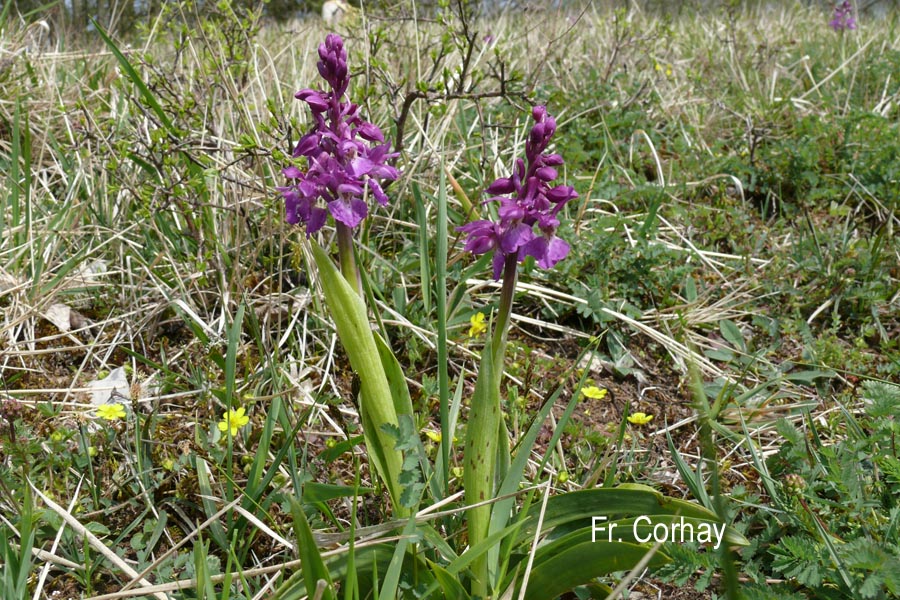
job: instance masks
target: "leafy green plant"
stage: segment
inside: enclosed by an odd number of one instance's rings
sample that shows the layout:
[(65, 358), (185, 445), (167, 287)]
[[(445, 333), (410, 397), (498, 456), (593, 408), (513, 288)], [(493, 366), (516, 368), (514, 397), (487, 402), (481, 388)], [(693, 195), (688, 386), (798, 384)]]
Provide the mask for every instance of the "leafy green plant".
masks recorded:
[[(772, 508), (761, 507), (754, 513), (739, 519), (738, 529), (752, 534), (753, 544), (744, 551), (742, 571), (761, 586), (766, 579), (784, 579), (779, 588), (784, 597), (848, 598), (881, 598), (900, 594), (900, 556), (893, 541), (900, 525), (900, 507), (897, 502), (897, 492), (900, 482), (896, 444), (900, 387), (880, 382), (866, 381), (861, 390), (862, 411), (857, 415), (843, 407), (830, 425), (831, 433), (823, 433), (823, 425), (807, 420), (803, 431), (784, 419), (776, 426), (783, 442), (773, 456), (757, 465), (773, 504)], [(708, 559), (695, 557), (680, 549), (670, 549), (678, 566), (668, 569), (682, 583), (700, 567), (707, 575), (696, 582), (701, 588), (709, 583)], [(748, 507), (760, 499), (748, 496), (739, 499)], [(835, 436), (833, 440), (823, 439), (824, 435)]]
[[(294, 154), (307, 157), (307, 172), (293, 166), (284, 169), (292, 184), (282, 189), (289, 223), (302, 222), (309, 236), (317, 232), (329, 212), (336, 220), (340, 269), (315, 241), (310, 241), (310, 249), (337, 332), (360, 381), (359, 409), (371, 462), (390, 493), (400, 540), (350, 550), (329, 561), (317, 552), (306, 514), (295, 504), (292, 510), (304, 567), (281, 587), (277, 597), (288, 599), (323, 593), (332, 598), (334, 583), (347, 579), (351, 562), (355, 573), (349, 584), (363, 596), (407, 597), (405, 590), (424, 596), (440, 591), (446, 597), (486, 597), (520, 592), (527, 598), (553, 597), (607, 574), (644, 564), (661, 565), (668, 558), (645, 545), (638, 522), (645, 530), (676, 517), (710, 525), (715, 514), (699, 506), (666, 498), (651, 489), (627, 486), (559, 495), (532, 505), (533, 493), (517, 512), (514, 503), (537, 433), (553, 404), (549, 402), (531, 425), (516, 454), (510, 451), (508, 431), (501, 410), (501, 389), (509, 328), (519, 269), (527, 254), (543, 268), (551, 268), (569, 253), (569, 244), (556, 236), (558, 211), (577, 195), (569, 185), (551, 186), (563, 157), (545, 151), (557, 124), (542, 105), (532, 109), (533, 125), (525, 148), (526, 160), (517, 159), (512, 176), (497, 179), (488, 189), (501, 204), (498, 221), (475, 220), (457, 229), (468, 235), (466, 248), (476, 254), (493, 253), (493, 277), (503, 281), (492, 333), (485, 341), (467, 419), (462, 471), (468, 548), (460, 552), (442, 541), (438, 531), (413, 514), (423, 499), (426, 478), (444, 475), (432, 487), (432, 502), (440, 502), (448, 488), (447, 467), (433, 469), (416, 431), (404, 370), (383, 338), (369, 327), (361, 272), (357, 266), (352, 232), (367, 215), (366, 204), (357, 197), (368, 187), (382, 205), (388, 203), (375, 178), (396, 179), (397, 170), (382, 164), (386, 146), (370, 147), (356, 136), (370, 142), (382, 142), (380, 130), (357, 117), (355, 105), (344, 104), (343, 95), (348, 88), (346, 51), (340, 37), (330, 34), (319, 48), (319, 71), (332, 88), (327, 92), (305, 89), (297, 93), (317, 117), (317, 125), (299, 141)], [(596, 541), (592, 518), (614, 518), (609, 527), (628, 524), (632, 534)], [(454, 427), (443, 422), (440, 461), (447, 461)], [(449, 417), (449, 385), (440, 371), (441, 418)], [(437, 193), (438, 219), (447, 213), (443, 185)], [(437, 265), (439, 294), (446, 294), (443, 265)], [(729, 531), (727, 544), (747, 543), (740, 535)], [(327, 201), (328, 211), (316, 206), (321, 195)], [(437, 302), (438, 314), (447, 312), (444, 299)], [(445, 260), (446, 248), (439, 243), (439, 260)], [(540, 223), (542, 233), (534, 235), (533, 224)]]
[(27, 486), (24, 491), (24, 504), (18, 520), (18, 531), (14, 531), (10, 523), (6, 522), (0, 524), (0, 558), (4, 563), (3, 573), (0, 577), (0, 598), (7, 600), (19, 599), (28, 597), (29, 581), (33, 559), (33, 550), (35, 542), (35, 529), (33, 520), (34, 516), (30, 490)]

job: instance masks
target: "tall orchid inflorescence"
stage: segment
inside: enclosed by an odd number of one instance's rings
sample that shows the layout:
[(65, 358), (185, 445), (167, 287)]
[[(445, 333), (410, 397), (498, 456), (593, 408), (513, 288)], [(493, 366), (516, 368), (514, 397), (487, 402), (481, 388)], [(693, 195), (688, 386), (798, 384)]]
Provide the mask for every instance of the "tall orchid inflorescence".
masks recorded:
[(846, 0), (835, 6), (833, 17), (829, 24), (832, 29), (837, 32), (841, 32), (845, 30), (855, 30), (857, 27), (856, 21), (853, 15), (853, 9), (850, 1)]
[[(394, 156), (379, 127), (360, 118), (358, 105), (343, 99), (349, 87), (347, 54), (340, 36), (330, 33), (319, 47), (318, 71), (330, 86), (330, 92), (304, 88), (294, 95), (308, 105), (315, 121), (315, 127), (300, 139), (293, 152), (294, 157), (306, 157), (308, 169), (306, 173), (296, 166), (286, 167), (282, 172), (290, 181), (290, 185), (278, 189), (285, 199), (286, 219), (291, 224), (303, 223), (308, 236), (320, 230), (329, 212), (338, 223), (353, 229), (368, 215), (368, 208), (364, 199), (367, 189), (382, 206), (389, 202), (379, 182), (398, 179), (399, 171), (386, 161)], [(317, 205), (320, 198), (326, 202), (327, 210)]]
[(543, 105), (532, 109), (532, 117), (536, 122), (530, 132), (525, 149), (526, 159), (517, 158), (511, 176), (497, 179), (485, 191), (494, 196), (487, 201), (499, 202), (498, 221), (477, 220), (457, 229), (468, 234), (465, 249), (475, 254), (482, 254), (493, 250), (493, 275), (495, 280), (500, 279), (507, 258), (514, 255), (519, 263), (527, 256), (533, 256), (541, 268), (551, 268), (569, 253), (569, 244), (555, 235), (560, 224), (557, 215), (567, 202), (578, 196), (573, 188), (565, 185), (549, 186), (558, 176), (556, 167), (563, 165), (563, 158), (558, 154), (544, 153), (556, 129), (556, 122)]
[[(503, 373), (505, 350), (519, 265), (528, 255), (534, 257), (541, 268), (551, 268), (568, 254), (570, 245), (555, 235), (560, 224), (558, 215), (567, 202), (578, 196), (573, 188), (565, 185), (551, 186), (563, 161), (561, 155), (545, 152), (556, 130), (556, 122), (543, 105), (532, 109), (534, 122), (525, 145), (525, 159), (517, 158), (510, 176), (497, 179), (486, 190), (490, 197), (487, 202), (498, 202), (498, 221), (476, 220), (457, 229), (468, 234), (465, 249), (475, 254), (483, 254), (493, 250), (493, 278), (503, 279), (500, 300), (489, 347), (483, 353), (470, 409), (466, 437), (464, 480), (466, 502), (472, 506), (468, 512), (469, 542), (473, 548), (488, 538), (492, 520), (492, 508), (483, 501), (497, 496), (496, 479), (500, 457), (509, 454), (509, 441), (500, 411), (500, 391)], [(490, 576), (487, 557), (479, 556), (473, 560), (472, 569), (476, 580), (472, 595), (487, 597)]]
[(278, 188), (285, 201), (286, 221), (305, 226), (307, 238), (322, 228), (329, 213), (334, 217), (340, 265), (339, 271), (329, 255), (311, 238), (308, 243), (326, 302), (351, 365), (361, 381), (358, 399), (366, 446), (376, 470), (389, 491), (397, 516), (407, 516), (409, 508), (403, 500), (403, 456), (390, 432), (397, 429), (400, 418), (398, 410), (411, 419), (412, 408), (408, 393), (394, 395), (382, 362), (382, 352), (390, 354), (389, 345), (370, 329), (363, 295), (361, 274), (356, 264), (353, 231), (368, 214), (366, 199), (369, 194), (382, 206), (389, 202), (380, 182), (396, 180), (400, 172), (386, 162), (395, 156), (378, 127), (361, 119), (357, 105), (345, 99), (350, 81), (346, 51), (339, 35), (329, 34), (318, 49), (318, 71), (328, 84), (329, 90), (303, 89), (294, 94), (310, 108), (315, 124), (298, 142), (293, 152), (294, 158), (305, 158), (306, 171), (295, 165), (282, 170), (290, 184)]

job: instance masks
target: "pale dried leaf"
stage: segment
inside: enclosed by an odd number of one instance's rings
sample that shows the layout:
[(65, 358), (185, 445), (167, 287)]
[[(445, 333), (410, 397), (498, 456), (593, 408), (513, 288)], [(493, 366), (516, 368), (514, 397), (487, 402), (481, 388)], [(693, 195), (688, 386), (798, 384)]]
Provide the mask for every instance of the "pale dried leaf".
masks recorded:
[(72, 310), (66, 305), (61, 303), (55, 303), (48, 308), (42, 315), (55, 326), (60, 332), (65, 333), (71, 330)]
[(118, 367), (111, 372), (106, 378), (89, 382), (86, 386), (90, 389), (91, 399), (91, 403), (96, 406), (110, 402), (114, 402), (131, 399), (130, 387), (127, 378), (124, 367)]

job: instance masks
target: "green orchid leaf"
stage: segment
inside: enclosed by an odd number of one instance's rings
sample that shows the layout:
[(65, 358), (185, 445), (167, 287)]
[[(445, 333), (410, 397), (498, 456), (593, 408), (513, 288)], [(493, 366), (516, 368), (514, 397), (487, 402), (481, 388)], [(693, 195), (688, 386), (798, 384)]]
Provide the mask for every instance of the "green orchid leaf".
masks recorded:
[[(589, 525), (570, 528), (558, 527), (551, 533), (552, 541), (541, 544), (534, 558), (533, 567), (573, 546), (587, 542), (600, 544), (609, 543), (651, 544), (657, 541), (668, 541), (676, 543), (684, 543), (696, 541), (712, 549), (718, 549), (720, 542), (729, 545), (747, 545), (747, 540), (734, 529), (703, 519), (670, 515), (659, 515), (651, 517), (643, 515), (636, 517), (610, 521), (602, 520), (592, 521)], [(531, 547), (523, 545), (520, 549), (521, 556)]]
[(392, 390), (385, 371), (374, 335), (370, 327), (365, 306), (362, 300), (346, 281), (329, 256), (317, 243), (310, 242), (328, 308), (353, 369), (359, 377), (361, 385), (360, 396), (360, 412), (364, 427), (366, 443), (369, 453), (389, 491), (398, 515), (406, 517), (407, 511), (400, 504), (401, 487), (398, 480), (402, 467), (402, 457), (400, 451), (395, 449), (391, 436), (381, 428), (385, 424), (397, 426), (398, 420)]
[[(547, 418), (562, 396), (565, 386), (559, 386), (538, 411), (527, 430), (520, 438), (514, 455), (506, 475), (503, 479), (498, 491), (498, 496), (507, 496), (515, 492), (525, 475), (525, 470), (538, 437)], [(510, 497), (496, 503), (491, 522), (491, 532), (497, 531), (506, 526), (516, 498)], [(566, 408), (566, 413), (571, 409), (578, 400), (574, 395)], [(574, 364), (579, 364), (587, 353), (586, 349), (579, 356)], [(586, 369), (579, 383), (579, 388), (583, 385), (588, 374)], [(541, 463), (541, 469), (548, 459), (550, 454), (548, 451)]]
[[(524, 598), (528, 600), (544, 600), (557, 597), (579, 586), (592, 583), (596, 578), (618, 571), (628, 570), (636, 566), (650, 550), (644, 546), (620, 542), (606, 543), (594, 543), (587, 541), (570, 546), (547, 558), (538, 565), (533, 567), (530, 573)], [(669, 562), (669, 558), (658, 551), (649, 560), (647, 566), (651, 568), (661, 566)]]
[[(483, 540), (477, 544), (470, 545), (466, 551), (449, 562), (445, 567), (446, 571), (452, 575), (457, 577), (472, 565), (479, 559), (486, 556), (489, 550), (499, 544), (516, 530), (517, 526), (511, 525), (497, 532), (492, 533)], [(440, 588), (439, 584), (435, 581), (422, 594), (421, 598), (428, 598)], [(430, 537), (426, 533), (426, 538)]]
[[(494, 366), (491, 352), (484, 350), (470, 407), (464, 455), (464, 476), (465, 500), (468, 505), (475, 505), (495, 497), (495, 482), (497, 447), (501, 421), (499, 383), (494, 376)], [(488, 536), (491, 516), (491, 504), (485, 504), (468, 509), (467, 514), (470, 545), (477, 545)], [(476, 580), (473, 584), (473, 594), (484, 596), (487, 592), (489, 566), (487, 556), (479, 556), (472, 565)], [(485, 343), (485, 349), (492, 348), (489, 338)]]
[[(424, 586), (437, 585), (433, 576), (420, 554), (408, 551), (401, 551), (402, 560), (399, 567), (391, 565), (397, 555), (398, 542), (356, 548), (352, 563), (352, 567), (358, 580), (359, 598), (393, 598), (398, 596), (382, 596), (378, 589), (380, 579), (384, 582), (380, 585), (389, 585), (388, 574), (393, 569), (399, 569), (400, 580)], [(351, 564), (347, 554), (343, 553), (324, 560), (334, 581), (344, 581), (349, 574)]]
[(373, 332), (375, 342), (390, 389), (396, 415), (408, 415), (412, 416), (414, 412), (408, 386), (401, 366), (387, 342), (377, 332)]
[[(374, 335), (380, 359), (388, 380), (395, 409), (402, 429), (404, 416), (408, 416), (410, 422), (414, 427), (415, 417), (408, 385), (402, 368), (388, 344), (376, 331)], [(418, 431), (414, 428), (412, 437), (408, 438), (410, 442), (403, 447), (397, 448), (406, 452), (406, 459), (414, 455), (419, 462), (422, 475), (430, 484), (435, 499), (441, 496), (441, 492), (438, 479), (432, 476), (433, 470)], [(414, 507), (408, 505), (412, 498), (409, 491), (405, 489), (403, 505), (410, 509)], [(405, 470), (409, 469), (404, 465)]]
[[(572, 492), (551, 497), (548, 501), (541, 524), (542, 531), (548, 531), (567, 524), (579, 524), (583, 527), (590, 527), (593, 517), (606, 517), (611, 520), (644, 516), (654, 518), (667, 515), (696, 519), (713, 523), (719, 523), (718, 517), (711, 511), (697, 504), (677, 499), (667, 497), (649, 487), (636, 485), (625, 485), (614, 488), (599, 488)], [(541, 518), (541, 505), (537, 504), (528, 511), (519, 522), (521, 526), (518, 543), (527, 543), (535, 534), (538, 523)], [(737, 545), (747, 545), (746, 540), (735, 531), (729, 534)]]

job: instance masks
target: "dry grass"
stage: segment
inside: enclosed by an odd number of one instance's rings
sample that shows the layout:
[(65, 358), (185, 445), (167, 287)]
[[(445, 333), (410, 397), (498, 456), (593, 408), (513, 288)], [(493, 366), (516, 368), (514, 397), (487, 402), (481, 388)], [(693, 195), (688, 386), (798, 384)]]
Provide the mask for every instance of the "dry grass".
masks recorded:
[[(121, 517), (100, 517), (131, 561), (136, 559), (127, 542), (142, 526), (168, 514), (158, 552), (206, 529), (238, 499), (243, 484), (274, 398), (283, 402), (268, 460), (286, 443), (293, 449), (270, 484), (272, 497), (292, 492), (306, 472), (323, 481), (350, 484), (363, 462), (358, 446), (337, 463), (324, 463), (319, 453), (356, 433), (350, 373), (320, 299), (299, 233), (285, 225), (276, 189), (285, 157), (308, 122), (292, 92), (316, 82), (315, 47), (327, 32), (315, 21), (266, 26), (252, 37), (227, 13), (214, 28), (179, 34), (172, 21), (160, 19), (140, 43), (118, 45), (148, 87), (144, 96), (107, 47), (97, 42), (41, 41), (43, 28), (7, 23), (0, 42), (0, 171), (6, 185), (0, 199), (0, 402), (14, 399), (25, 406), (23, 455), (4, 440), (0, 503), (6, 516), (20, 503), (25, 475), (80, 526), (95, 520), (78, 514), (120, 510)], [(817, 13), (798, 9), (682, 16), (666, 21), (642, 11), (612, 15), (590, 7), (581, 12), (510, 15), (477, 23), (474, 52), (440, 41), (452, 23), (372, 18), (365, 27), (344, 25), (366, 113), (381, 126), (396, 125), (418, 81), (429, 90), (413, 101), (404, 122), (403, 178), (389, 191), (394, 205), (371, 220), (362, 253), (376, 289), (377, 311), (417, 369), (410, 383), (428, 410), (436, 337), (433, 315), (423, 313), (413, 187), (433, 194), (442, 168), (459, 182), (464, 195), (451, 197), (451, 213), (460, 222), (486, 182), (508, 173), (511, 157), (523, 154), (524, 108), (532, 101), (552, 101), (562, 131), (610, 132), (612, 115), (636, 106), (659, 131), (636, 130), (590, 162), (591, 170), (567, 173), (584, 200), (567, 215), (582, 240), (597, 235), (590, 223), (619, 218), (605, 233), (636, 249), (649, 212), (605, 191), (604, 180), (616, 181), (624, 191), (657, 186), (664, 198), (648, 242), (678, 257), (705, 286), (698, 295), (631, 312), (612, 293), (603, 326), (571, 316), (587, 304), (591, 285), (535, 273), (522, 282), (514, 336), (540, 353), (574, 359), (573, 342), (617, 330), (630, 337), (640, 374), (630, 376), (631, 408), (664, 413), (643, 395), (652, 384), (679, 400), (674, 423), (656, 420), (641, 440), (675, 433), (687, 461), (696, 464), (695, 416), (685, 397), (689, 364), (723, 385), (722, 428), (733, 432), (722, 451), (735, 480), (750, 481), (749, 439), (766, 455), (778, 446), (770, 427), (781, 415), (798, 420), (806, 409), (825, 422), (850, 379), (879, 373), (840, 372), (830, 385), (784, 377), (786, 362), (832, 369), (804, 357), (802, 332), (792, 328), (777, 351), (736, 350), (733, 362), (710, 358), (707, 351), (728, 348), (718, 324), (736, 322), (748, 340), (759, 334), (755, 317), (772, 317), (782, 294), (772, 286), (801, 239), (788, 228), (771, 228), (774, 238), (732, 252), (704, 246), (690, 216), (696, 196), (724, 197), (748, 214), (760, 214), (744, 180), (727, 170), (698, 172), (685, 165), (715, 164), (721, 136), (743, 131), (731, 144), (735, 156), (756, 151), (779, 113), (790, 118), (838, 112), (851, 101), (854, 70), (898, 48), (892, 21), (866, 23), (859, 35), (841, 39), (841, 58), (825, 70), (809, 51), (833, 40)], [(266, 597), (272, 566), (293, 553), (278, 540), (287, 534), (284, 510), (275, 501), (253, 514), (254, 540), (241, 547), (242, 568), (255, 575), (246, 597)], [(38, 559), (52, 572), (35, 594), (74, 587), (97, 600), (135, 576), (110, 564), (86, 578), (70, 565), (81, 546), (70, 537)], [(472, 368), (475, 347), (465, 337), (468, 313), (495, 300), (496, 286), (481, 273), (461, 280), (464, 291), (451, 331), (451, 365), (456, 374)], [(91, 383), (124, 365), (129, 419), (115, 426), (97, 420)], [(235, 440), (233, 469), (224, 468), (215, 424), (230, 401), (247, 406), (253, 424)], [(897, 116), (896, 83), (886, 81), (882, 93), (868, 98), (874, 113)], [(888, 200), (862, 194), (858, 206), (873, 206), (887, 232), (899, 223)], [(573, 100), (600, 82), (613, 90), (587, 110)], [(331, 502), (332, 516), (321, 527), (346, 524), (353, 506), (347, 499)], [(510, 372), (510, 381), (541, 401), (553, 390)], [(655, 477), (683, 488), (657, 445)], [(659, 147), (660, 130), (680, 127), (683, 148)], [(598, 361), (589, 376), (599, 383), (616, 379), (608, 362)], [(875, 311), (896, 324), (897, 293)], [(547, 469), (552, 475), (563, 469), (576, 438)], [(458, 244), (450, 250), (456, 275), (467, 263)], [(229, 337), (240, 306), (245, 310), (239, 337)], [(888, 241), (885, 262), (900, 261), (896, 243)], [(634, 447), (621, 463), (647, 464)], [(10, 469), (14, 456), (27, 457), (31, 469)], [(88, 445), (103, 452), (86, 470)], [(897, 287), (897, 269), (885, 271), (889, 286)], [(378, 521), (377, 497), (366, 510)], [(760, 229), (774, 223), (754, 216)]]

